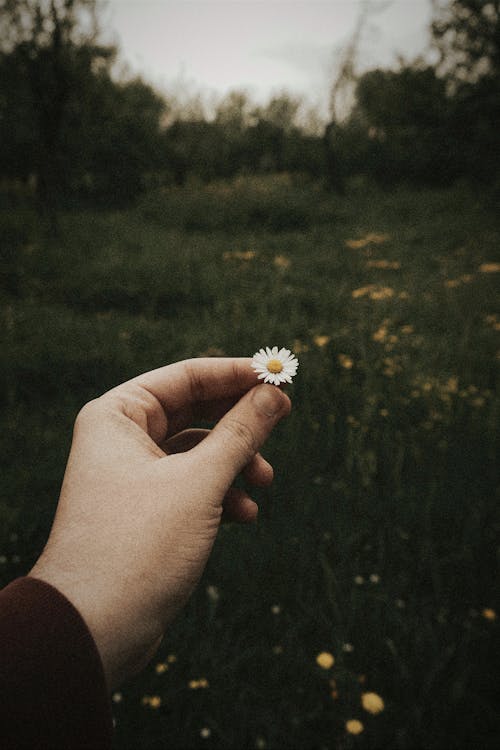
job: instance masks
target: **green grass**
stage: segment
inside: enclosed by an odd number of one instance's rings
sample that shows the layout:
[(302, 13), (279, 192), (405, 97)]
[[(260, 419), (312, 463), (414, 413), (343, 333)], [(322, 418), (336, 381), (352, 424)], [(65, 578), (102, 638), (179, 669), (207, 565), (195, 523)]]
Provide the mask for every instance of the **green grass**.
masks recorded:
[[(265, 453), (277, 470), (273, 489), (259, 493), (260, 521), (253, 528), (223, 527), (199, 590), (167, 635), (158, 657), (144, 674), (124, 687), (114, 707), (118, 748), (262, 748), (403, 750), (495, 747), (498, 732), (492, 651), (499, 624), (483, 616), (485, 607), (498, 611), (496, 540), (499, 531), (497, 474), (499, 401), (496, 385), (500, 353), (498, 273), (481, 270), (482, 263), (499, 263), (500, 227), (489, 198), (464, 185), (441, 191), (401, 189), (385, 193), (361, 184), (340, 200), (323, 193), (317, 186), (274, 177), (165, 192), (145, 197), (133, 211), (64, 214), (58, 240), (45, 239), (30, 211), (0, 214), (4, 251), (0, 358), (3, 474), (0, 507), (0, 571), (3, 582), (28, 571), (48, 534), (69, 447), (74, 416), (85, 401), (138, 373), (171, 361), (202, 354), (250, 355), (264, 344), (295, 347), (301, 363), (291, 392), (294, 411), (270, 439)], [(374, 717), (362, 709), (359, 696), (368, 689), (383, 696), (386, 710)], [(314, 661), (321, 650), (335, 655), (335, 666), (326, 672)], [(361, 719), (365, 731), (355, 738), (344, 731), (346, 719)], [(190, 689), (190, 680), (206, 678), (208, 688)], [(159, 696), (160, 707), (144, 705), (143, 696)], [(176, 657), (160, 675), (154, 667)]]

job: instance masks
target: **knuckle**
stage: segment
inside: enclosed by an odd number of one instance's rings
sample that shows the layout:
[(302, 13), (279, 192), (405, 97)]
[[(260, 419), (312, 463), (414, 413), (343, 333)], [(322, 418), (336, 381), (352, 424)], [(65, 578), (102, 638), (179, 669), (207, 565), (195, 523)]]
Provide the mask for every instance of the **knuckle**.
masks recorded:
[(101, 402), (99, 397), (88, 402), (81, 408), (76, 417), (75, 422), (75, 429), (78, 429), (94, 422), (96, 418), (97, 414), (101, 412)]
[(256, 452), (258, 448), (256, 438), (249, 426), (243, 422), (233, 417), (226, 420), (222, 423), (226, 430), (232, 442), (239, 448), (243, 450), (247, 453), (252, 454)]

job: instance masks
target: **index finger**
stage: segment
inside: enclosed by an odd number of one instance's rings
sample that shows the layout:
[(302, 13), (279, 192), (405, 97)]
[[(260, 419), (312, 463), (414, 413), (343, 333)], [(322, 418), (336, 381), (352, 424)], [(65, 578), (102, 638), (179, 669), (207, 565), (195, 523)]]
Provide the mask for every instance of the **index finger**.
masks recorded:
[(161, 404), (167, 414), (197, 403), (241, 396), (258, 382), (257, 375), (251, 367), (251, 358), (194, 358), (158, 368), (135, 378), (128, 383), (139, 385), (149, 391)]

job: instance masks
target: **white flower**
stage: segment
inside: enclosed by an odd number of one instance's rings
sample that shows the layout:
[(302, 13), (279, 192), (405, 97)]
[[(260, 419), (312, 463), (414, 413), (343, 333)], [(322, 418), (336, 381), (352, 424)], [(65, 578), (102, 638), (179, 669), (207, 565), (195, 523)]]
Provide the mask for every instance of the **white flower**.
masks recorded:
[(278, 347), (275, 346), (271, 348), (261, 349), (254, 356), (252, 360), (251, 366), (258, 374), (258, 379), (263, 379), (265, 383), (270, 383), (278, 386), (282, 383), (291, 383), (299, 364), (297, 359), (287, 348), (281, 348), (278, 352)]

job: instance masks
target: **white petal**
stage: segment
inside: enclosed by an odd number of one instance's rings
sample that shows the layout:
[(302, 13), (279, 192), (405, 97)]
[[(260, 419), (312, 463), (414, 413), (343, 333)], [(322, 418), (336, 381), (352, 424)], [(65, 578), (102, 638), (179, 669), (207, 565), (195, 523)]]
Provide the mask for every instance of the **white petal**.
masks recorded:
[(253, 362), (258, 362), (264, 364), (268, 361), (268, 360), (267, 356), (263, 355), (256, 354), (253, 359)]

